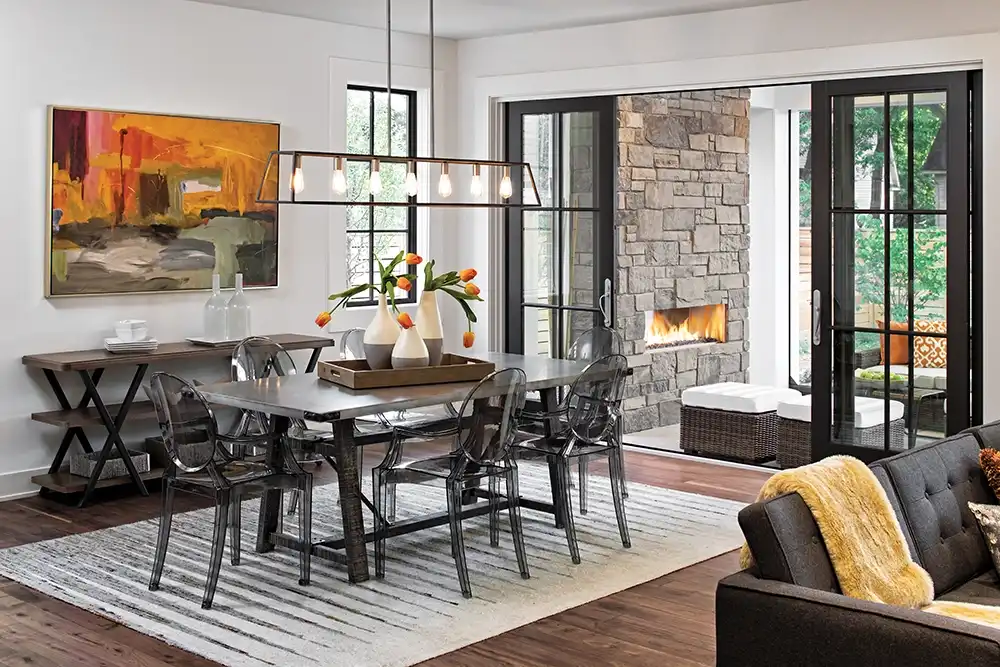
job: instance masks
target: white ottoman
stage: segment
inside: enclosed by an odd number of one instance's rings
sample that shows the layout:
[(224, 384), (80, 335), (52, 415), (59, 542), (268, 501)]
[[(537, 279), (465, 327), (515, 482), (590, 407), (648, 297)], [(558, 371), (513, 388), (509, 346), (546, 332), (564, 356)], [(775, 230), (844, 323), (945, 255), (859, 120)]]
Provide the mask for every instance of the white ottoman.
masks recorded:
[(716, 456), (748, 462), (759, 462), (776, 458), (776, 411), (778, 402), (802, 396), (794, 389), (726, 382), (687, 389), (681, 395), (680, 447), (682, 451)]
[[(812, 463), (811, 408), (811, 395), (780, 401), (777, 407), (777, 463), (782, 468), (791, 468)], [(855, 404), (853, 445), (876, 449), (884, 449), (885, 404), (883, 400), (869, 397), (855, 397)], [(904, 407), (900, 401), (889, 401), (890, 448), (894, 451), (902, 451), (905, 446)]]

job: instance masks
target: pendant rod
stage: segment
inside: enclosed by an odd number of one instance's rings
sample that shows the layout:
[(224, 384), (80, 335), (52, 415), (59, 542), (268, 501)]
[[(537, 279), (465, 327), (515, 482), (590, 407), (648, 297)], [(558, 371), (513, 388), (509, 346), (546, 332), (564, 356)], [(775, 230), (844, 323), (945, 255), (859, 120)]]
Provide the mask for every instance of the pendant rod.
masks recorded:
[(387, 84), (386, 88), (387, 92), (387, 140), (386, 153), (391, 155), (392, 151), (391, 141), (392, 125), (392, 104), (391, 100), (392, 90), (392, 58), (391, 15), (391, 4), (392, 0), (386, 0), (386, 53), (387, 57), (386, 64), (387, 71), (386, 78)]
[(435, 43), (434, 20), (434, 0), (429, 0), (429, 30), (430, 52), (430, 127), (429, 131), (430, 143), (430, 151), (431, 157), (436, 157), (435, 128)]

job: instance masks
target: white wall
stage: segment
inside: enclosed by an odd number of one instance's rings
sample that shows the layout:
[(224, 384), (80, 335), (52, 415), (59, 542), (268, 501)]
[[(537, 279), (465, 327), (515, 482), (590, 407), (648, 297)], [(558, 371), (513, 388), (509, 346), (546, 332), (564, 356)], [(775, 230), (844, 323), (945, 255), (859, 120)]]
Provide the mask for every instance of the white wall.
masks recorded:
[[(495, 138), (497, 103), (503, 100), (758, 85), (940, 69), (984, 68), (984, 117), (991, 118), (1000, 113), (1000, 7), (995, 0), (954, 0), (944, 8), (936, 0), (807, 0), (794, 3), (618, 24), (461, 41), (458, 48), (460, 148), (463, 154), (499, 155)], [(471, 237), (463, 236), (462, 247), (489, 276), (482, 286), (494, 301), (502, 297), (502, 272), (497, 269), (503, 254), (495, 231), (499, 218), (482, 212), (477, 219), (493, 221), (490, 247), (473, 246)], [(986, 346), (984, 361), (984, 417), (1000, 419), (1000, 351)], [(984, 195), (985, 226), (983, 248), (986, 258), (1000, 253), (1000, 227), (989, 222), (1000, 210), (1000, 191), (987, 189)], [(984, 129), (984, 175), (987, 183), (1000, 169), (1000, 128), (987, 122)], [(988, 341), (1000, 335), (1000, 293), (985, 294), (984, 338)], [(1000, 263), (986, 264), (983, 284), (1000, 284)]]
[(749, 377), (750, 383), (772, 386), (787, 386), (789, 374), (789, 302), (790, 268), (786, 259), (789, 254), (789, 131), (787, 110), (754, 106), (758, 91), (754, 90), (751, 99), (750, 122), (750, 215), (749, 332), (747, 336), (751, 346)]
[[(345, 149), (331, 140), (332, 109), (345, 104), (343, 91), (331, 89), (331, 58), (361, 62), (384, 61), (385, 34), (381, 31), (177, 0), (0, 0), (0, 126), (5, 128), (0, 159), (0, 193), (4, 202), (1, 223), (6, 229), (0, 251), (0, 296), (5, 324), (0, 330), (0, 384), (4, 395), (0, 411), (0, 496), (23, 489), (21, 471), (34, 471), (48, 465), (61, 434), (55, 428), (30, 422), (29, 413), (57, 407), (41, 378), (21, 367), (22, 354), (97, 347), (114, 320), (132, 316), (149, 320), (153, 334), (165, 342), (199, 334), (204, 293), (101, 297), (48, 300), (43, 299), (47, 168), (47, 105), (64, 105), (279, 121), (283, 148)], [(312, 318), (327, 305), (328, 276), (344, 276), (342, 239), (331, 233), (330, 209), (285, 206), (280, 213), (279, 288), (250, 293), (255, 330), (262, 333), (283, 331), (316, 332)], [(437, 60), (447, 94), (439, 103), (439, 140), (445, 147), (453, 142), (448, 121), (454, 106), (455, 43), (441, 40)], [(427, 39), (400, 33), (394, 41), (394, 60), (414, 68), (427, 68)], [(334, 320), (333, 330), (366, 323), (371, 315), (355, 314)], [(447, 230), (428, 237), (430, 250), (455, 247)], [(122, 392), (126, 376), (115, 371), (102, 384)]]

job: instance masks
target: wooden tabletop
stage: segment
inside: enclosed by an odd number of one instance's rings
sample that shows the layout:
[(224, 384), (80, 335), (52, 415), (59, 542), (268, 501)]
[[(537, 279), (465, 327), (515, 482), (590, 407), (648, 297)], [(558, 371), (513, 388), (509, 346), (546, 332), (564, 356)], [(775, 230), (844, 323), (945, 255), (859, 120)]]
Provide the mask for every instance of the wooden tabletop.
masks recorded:
[[(315, 374), (281, 376), (255, 381), (213, 384), (199, 389), (206, 399), (213, 403), (293, 418), (327, 422), (464, 400), (476, 383), (454, 383), (359, 390), (352, 390), (318, 378)], [(587, 367), (587, 363), (499, 353), (487, 353), (478, 357), (494, 362), (497, 369), (520, 368), (526, 372), (528, 391), (568, 385)]]
[[(231, 355), (236, 343), (214, 346), (196, 345), (187, 341), (160, 344), (154, 352), (112, 354), (103, 349), (99, 349), (28, 355), (22, 356), (22, 362), (25, 366), (56, 371), (79, 371), (125, 365), (152, 364), (181, 358), (226, 357)], [(330, 337), (293, 334), (275, 334), (267, 337), (288, 350), (315, 349), (333, 346), (336, 342)]]

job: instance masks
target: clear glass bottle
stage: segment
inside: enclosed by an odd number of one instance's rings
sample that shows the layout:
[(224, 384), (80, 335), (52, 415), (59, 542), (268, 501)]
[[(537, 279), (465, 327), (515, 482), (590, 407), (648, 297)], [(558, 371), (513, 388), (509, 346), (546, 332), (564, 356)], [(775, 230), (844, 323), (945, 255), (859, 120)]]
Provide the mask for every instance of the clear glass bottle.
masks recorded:
[(204, 306), (204, 337), (209, 340), (218, 341), (227, 340), (227, 299), (221, 292), (220, 274), (215, 273), (212, 277), (212, 294)]
[(243, 276), (240, 272), (235, 275), (235, 292), (228, 302), (226, 311), (227, 317), (227, 336), (229, 340), (241, 340), (251, 335), (251, 316), (249, 304), (244, 293), (243, 284)]

